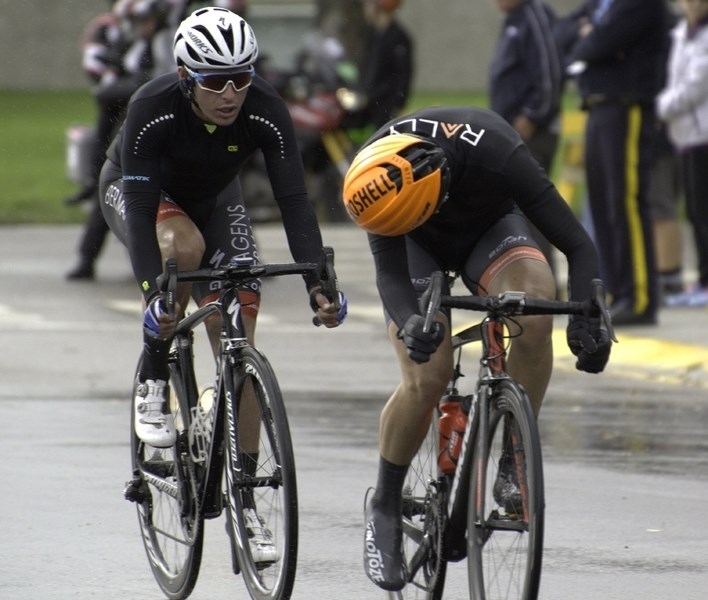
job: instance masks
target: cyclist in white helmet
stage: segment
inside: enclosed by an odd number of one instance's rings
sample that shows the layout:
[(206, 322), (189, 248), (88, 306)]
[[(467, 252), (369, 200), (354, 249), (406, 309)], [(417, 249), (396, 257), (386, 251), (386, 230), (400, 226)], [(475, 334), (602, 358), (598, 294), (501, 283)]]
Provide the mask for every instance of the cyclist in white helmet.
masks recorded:
[[(212, 7), (196, 10), (179, 25), (174, 38), (174, 55), (178, 72), (156, 78), (139, 89), (131, 99), (124, 124), (109, 149), (99, 183), (104, 216), (111, 229), (127, 247), (137, 283), (144, 298), (144, 347), (135, 400), (136, 435), (154, 447), (169, 447), (175, 442), (175, 426), (166, 401), (168, 381), (167, 357), (176, 322), (170, 318), (160, 300), (156, 283), (166, 258), (175, 257), (180, 270), (222, 266), (234, 258), (259, 258), (238, 178), (239, 169), (258, 148), (262, 151), (294, 261), (317, 262), (322, 251), (322, 238), (316, 217), (307, 196), (300, 154), (288, 109), (273, 88), (253, 71), (258, 52), (256, 37), (247, 22), (229, 10)], [(333, 302), (322, 294), (318, 280), (304, 278), (311, 307), (326, 327), (336, 327), (346, 315), (346, 300), (338, 312)], [(268, 532), (253, 509), (252, 553), (258, 562), (271, 563), (279, 558)], [(255, 282), (240, 292), (248, 338), (252, 341), (260, 299), (260, 284)], [(199, 284), (178, 287), (177, 318), (191, 297), (200, 305), (217, 297), (219, 292)], [(258, 440), (257, 415), (251, 415), (252, 427), (246, 415), (241, 443), (245, 464), (254, 463)], [(220, 322), (206, 322), (213, 346), (218, 349)], [(218, 493), (213, 506), (206, 506), (207, 516), (215, 517), (222, 512)]]

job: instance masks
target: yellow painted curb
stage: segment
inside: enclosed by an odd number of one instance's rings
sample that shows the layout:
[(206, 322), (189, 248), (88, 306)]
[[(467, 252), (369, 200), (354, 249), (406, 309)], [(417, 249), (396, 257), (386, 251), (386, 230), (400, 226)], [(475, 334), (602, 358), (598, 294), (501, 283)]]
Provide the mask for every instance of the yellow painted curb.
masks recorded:
[[(610, 360), (603, 374), (633, 379), (638, 379), (672, 385), (681, 385), (708, 389), (708, 347), (704, 346), (676, 342), (647, 337), (634, 336), (621, 333), (617, 333), (619, 342), (613, 345)], [(575, 358), (567, 347), (565, 328), (554, 328), (553, 336), (554, 356), (554, 366), (555, 370), (575, 371)], [(474, 355), (479, 352), (479, 345), (471, 344), (466, 347), (466, 354)]]

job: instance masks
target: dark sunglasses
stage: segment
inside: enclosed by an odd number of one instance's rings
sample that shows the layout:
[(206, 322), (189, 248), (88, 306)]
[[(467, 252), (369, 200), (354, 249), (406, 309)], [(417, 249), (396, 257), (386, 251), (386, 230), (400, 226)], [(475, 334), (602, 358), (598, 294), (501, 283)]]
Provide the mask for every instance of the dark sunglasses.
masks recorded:
[(237, 93), (247, 88), (251, 85), (256, 70), (252, 66), (246, 71), (242, 71), (234, 73), (224, 73), (204, 74), (195, 72), (186, 67), (185, 68), (190, 77), (194, 79), (199, 87), (207, 91), (215, 93), (222, 93), (226, 91), (228, 85), (231, 84)]

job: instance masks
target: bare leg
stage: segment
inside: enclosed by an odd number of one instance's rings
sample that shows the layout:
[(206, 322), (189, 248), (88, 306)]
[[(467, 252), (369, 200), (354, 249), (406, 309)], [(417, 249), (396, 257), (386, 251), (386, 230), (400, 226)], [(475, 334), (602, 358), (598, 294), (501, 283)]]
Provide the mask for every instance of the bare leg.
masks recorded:
[[(174, 216), (157, 224), (156, 228), (158, 241), (163, 260), (175, 257), (179, 270), (191, 270), (196, 269), (200, 266), (205, 249), (205, 243), (201, 233), (193, 222), (187, 216)], [(191, 284), (179, 284), (177, 291), (177, 300), (183, 312), (189, 301), (191, 290)]]
[(389, 325), (388, 333), (397, 355), (402, 379), (385, 406), (381, 414), (379, 439), (381, 456), (393, 464), (408, 465), (414, 457), (428, 430), (433, 409), (444, 392), (452, 374), (453, 361), (449, 327), (445, 318), (441, 314), (438, 319), (445, 324), (446, 332), (445, 338), (429, 362), (421, 364), (414, 363), (408, 356), (403, 342), (396, 337), (397, 327), (393, 323)]
[[(518, 337), (513, 337), (508, 360), (508, 370), (511, 376), (524, 386), (530, 398), (535, 416), (538, 416), (552, 372), (553, 357), (552, 336), (553, 320), (551, 316), (529, 316), (516, 319), (523, 331)], [(488, 286), (488, 295), (495, 295), (505, 291), (524, 291), (534, 298), (553, 299), (556, 292), (554, 278), (549, 266), (540, 260), (522, 259), (511, 263), (502, 269)], [(515, 325), (511, 324), (511, 334), (516, 336)]]

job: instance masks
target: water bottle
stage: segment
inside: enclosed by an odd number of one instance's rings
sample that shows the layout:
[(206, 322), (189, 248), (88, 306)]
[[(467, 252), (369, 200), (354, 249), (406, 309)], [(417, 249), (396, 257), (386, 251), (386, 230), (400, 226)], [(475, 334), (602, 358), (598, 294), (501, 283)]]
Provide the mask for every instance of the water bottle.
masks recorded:
[(459, 458), (473, 396), (446, 395), (439, 401), (439, 407), (441, 414), (439, 421), (439, 452), (438, 461), (440, 469), (445, 475), (453, 475)]

